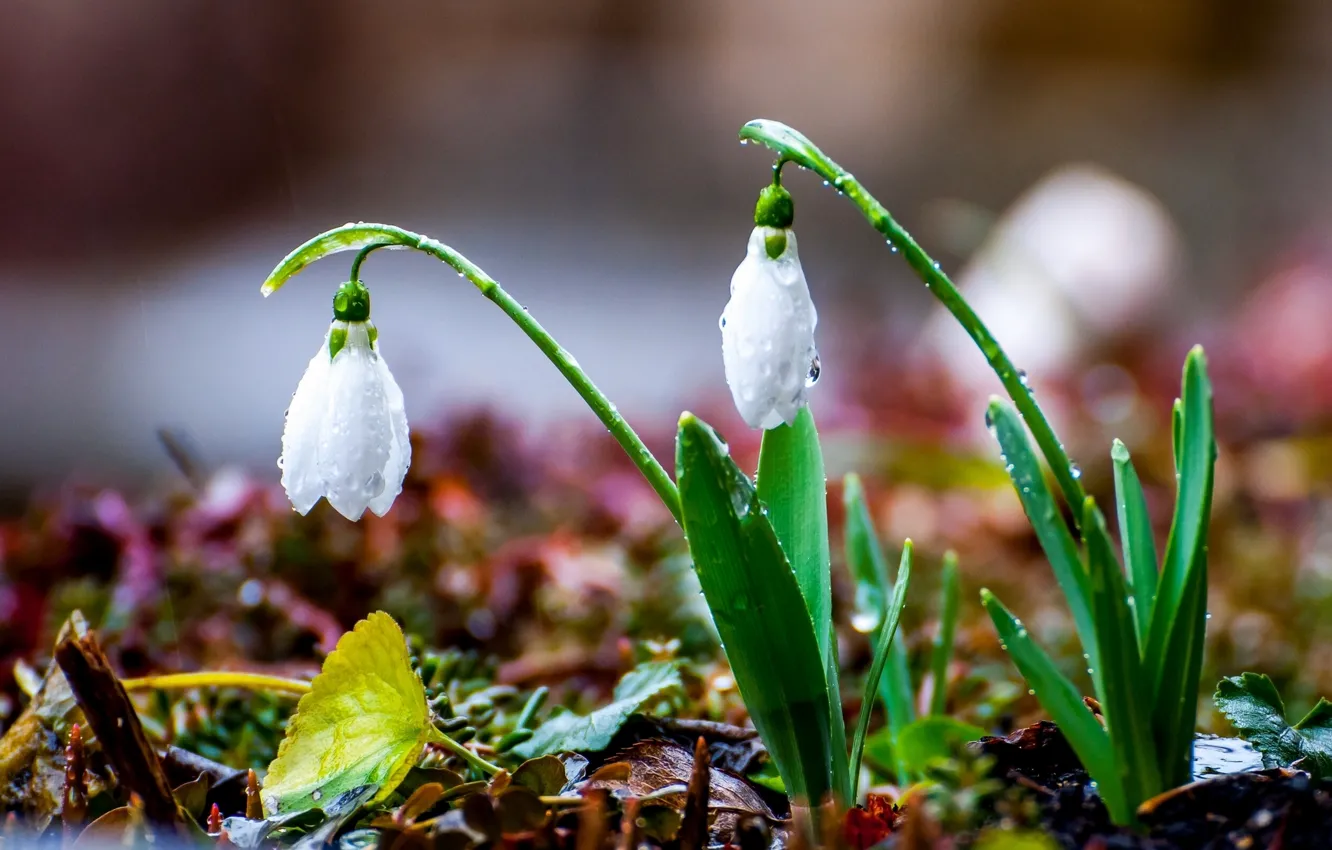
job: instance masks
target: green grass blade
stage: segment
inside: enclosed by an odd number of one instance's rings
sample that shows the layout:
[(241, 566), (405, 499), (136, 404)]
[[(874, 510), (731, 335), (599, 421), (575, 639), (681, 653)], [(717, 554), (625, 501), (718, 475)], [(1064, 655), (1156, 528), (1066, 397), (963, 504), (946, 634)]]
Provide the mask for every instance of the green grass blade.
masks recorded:
[(711, 428), (687, 412), (681, 416), (677, 438), (677, 469), (686, 537), (699, 579), (744, 702), (792, 798), (818, 804), (832, 791), (832, 737), (825, 669), (814, 627), (795, 576), (750, 481), (729, 456), (728, 449)]
[(1115, 557), (1103, 516), (1090, 497), (1084, 505), (1083, 533), (1085, 538), (1093, 605), (1100, 649), (1100, 662), (1093, 675), (1107, 730), (1115, 756), (1117, 777), (1131, 812), (1146, 799), (1163, 791), (1157, 760), (1156, 742), (1153, 734), (1150, 686), (1143, 678), (1134, 618), (1129, 606), (1123, 575)]
[(957, 554), (950, 550), (945, 553), (942, 564), (940, 598), (939, 631), (934, 642), (931, 664), (933, 676), (933, 689), (930, 708), (930, 715), (943, 715), (946, 710), (948, 690), (948, 668), (952, 654), (960, 600)]
[(840, 694), (839, 673), (832, 616), (830, 551), (827, 512), (826, 479), (821, 448), (814, 420), (808, 406), (800, 410), (794, 423), (765, 431), (762, 440), (757, 477), (757, 493), (797, 580), (817, 636), (828, 688), (832, 737), (838, 744), (833, 751), (834, 786), (844, 795), (849, 789), (845, 753), (845, 725)]
[(912, 556), (912, 544), (910, 540), (905, 540), (893, 594), (884, 622), (879, 631), (877, 646), (866, 682), (859, 719), (852, 739), (849, 763), (851, 781), (849, 801), (854, 802), (858, 797), (858, 783), (864, 743), (873, 709), (874, 695), (878, 689), (879, 681), (887, 664), (898, 628), (910, 580)]
[(987, 419), (998, 442), (1009, 473), (1030, 522), (1053, 570), (1057, 581), (1068, 603), (1080, 641), (1094, 669), (1098, 657), (1096, 634), (1091, 610), (1089, 584), (1078, 546), (1062, 516), (1044, 477), (1041, 466), (1029, 443), (1023, 422), (1014, 407), (998, 400), (992, 400), (987, 410)]
[[(860, 479), (853, 473), (844, 478), (843, 497), (845, 512), (845, 526), (844, 535), (847, 563), (855, 583), (855, 626), (857, 630), (870, 632), (872, 649), (877, 654), (879, 648), (877, 635), (887, 613), (887, 601), (894, 593), (893, 583), (888, 575), (888, 565), (876, 533)], [(890, 732), (894, 737), (914, 720), (913, 693), (905, 641), (895, 640), (890, 646), (886, 668), (879, 683), (879, 693), (885, 705)], [(910, 781), (905, 763), (899, 759), (896, 767), (900, 783)]]
[(1158, 755), (1165, 768), (1167, 782), (1187, 781), (1195, 717), (1206, 611), (1206, 544), (1216, 452), (1212, 415), (1212, 393), (1202, 349), (1195, 347), (1184, 361), (1182, 397), (1176, 407), (1176, 453), (1179, 483), (1174, 514), (1166, 549), (1143, 662), (1152, 683)]
[(1126, 446), (1117, 439), (1113, 443), (1111, 453), (1114, 470), (1117, 515), (1124, 559), (1124, 568), (1129, 584), (1139, 647), (1146, 646), (1158, 580), (1158, 564), (1152, 528), (1142, 487)]
[(1088, 772), (1097, 782), (1099, 792), (1115, 822), (1126, 822), (1133, 814), (1128, 807), (1115, 770), (1114, 756), (1108, 735), (1085, 704), (1077, 689), (1056, 667), (1049, 657), (1030, 637), (1026, 629), (992, 593), (982, 589), (981, 599), (995, 626), (1002, 644), (1031, 688), (1035, 691), (1042, 705), (1055, 721)]

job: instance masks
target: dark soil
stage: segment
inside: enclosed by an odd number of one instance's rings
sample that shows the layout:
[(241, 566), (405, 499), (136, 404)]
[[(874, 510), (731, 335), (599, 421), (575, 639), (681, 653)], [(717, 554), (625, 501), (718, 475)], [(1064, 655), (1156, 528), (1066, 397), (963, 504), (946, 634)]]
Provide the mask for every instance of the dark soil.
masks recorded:
[(995, 760), (995, 773), (1007, 782), (1029, 789), (1038, 800), (1042, 825), (1066, 847), (1099, 850), (1162, 850), (1169, 847), (1184, 850), (1325, 850), (1332, 847), (1332, 780), (1314, 780), (1304, 772), (1282, 769), (1250, 771), (1207, 778), (1151, 799), (1138, 810), (1144, 828), (1140, 833), (1114, 826), (1082, 766), (1055, 725), (1044, 721), (1002, 738), (982, 738), (977, 747)]

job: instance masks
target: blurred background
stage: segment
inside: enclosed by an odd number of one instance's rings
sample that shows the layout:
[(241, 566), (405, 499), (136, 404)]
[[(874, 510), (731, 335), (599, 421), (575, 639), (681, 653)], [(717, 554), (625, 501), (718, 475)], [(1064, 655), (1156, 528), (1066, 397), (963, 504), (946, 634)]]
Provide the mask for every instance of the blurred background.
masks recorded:
[[(33, 486), (79, 478), (134, 487), (172, 466), (155, 433), (169, 427), (212, 463), (240, 463), (275, 477), (283, 410), (329, 319), (329, 298), (349, 258), (327, 260), (267, 301), (257, 287), (278, 259), (309, 236), (352, 219), (387, 221), (435, 236), (464, 252), (531, 308), (635, 421), (668, 433), (680, 408), (728, 410), (716, 326), (770, 159), (736, 143), (736, 128), (752, 117), (775, 117), (802, 129), (859, 177), (969, 289), (1019, 363), (1034, 373), (1084, 374), (1149, 340), (1172, 381), (1188, 343), (1215, 338), (1279, 376), (1328, 356), (1332, 217), (1332, 6), (1313, 0), (1139, 2), (1028, 0), (757, 2), (753, 0), (365, 3), (350, 0), (93, 4), (72, 0), (9, 0), (0, 12), (0, 292), (6, 311), (6, 364), (0, 378), (0, 488), (13, 508)], [(457, 278), (420, 255), (376, 255), (366, 268), (386, 352), (418, 424), (482, 403), (535, 427), (586, 415), (577, 396), (506, 319)], [(847, 204), (808, 175), (793, 175), (801, 253), (822, 316), (823, 410), (836, 411), (857, 371), (928, 352), (967, 388), (983, 363), (970, 344), (941, 327), (928, 294)], [(1261, 313), (1238, 332), (1231, 319), (1246, 306)], [(1094, 379), (1121, 389), (1127, 375), (1110, 369)]]

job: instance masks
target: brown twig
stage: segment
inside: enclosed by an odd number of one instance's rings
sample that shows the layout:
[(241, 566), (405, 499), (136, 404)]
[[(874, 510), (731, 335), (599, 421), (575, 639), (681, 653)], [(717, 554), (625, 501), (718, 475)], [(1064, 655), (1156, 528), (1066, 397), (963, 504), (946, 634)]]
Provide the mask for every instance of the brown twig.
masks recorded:
[(708, 846), (708, 811), (710, 792), (710, 756), (707, 742), (704, 737), (699, 737), (695, 745), (693, 766), (687, 789), (679, 835), (680, 850), (705, 850)]
[(151, 823), (185, 826), (187, 820), (175, 801), (163, 767), (147, 738), (134, 707), (91, 630), (77, 627), (63, 634), (55, 649), (55, 659), (67, 679), (79, 705), (123, 787), (138, 794), (143, 802), (143, 813)]

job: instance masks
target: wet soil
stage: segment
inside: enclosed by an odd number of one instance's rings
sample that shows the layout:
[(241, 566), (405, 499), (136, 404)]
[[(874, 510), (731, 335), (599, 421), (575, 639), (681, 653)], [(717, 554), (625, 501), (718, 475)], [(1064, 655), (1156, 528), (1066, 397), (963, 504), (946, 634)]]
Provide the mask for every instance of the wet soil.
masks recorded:
[(1044, 721), (1002, 738), (985, 738), (976, 746), (995, 759), (995, 772), (1005, 781), (1029, 789), (1038, 801), (1042, 825), (1066, 847), (1093, 850), (1258, 850), (1308, 850), (1332, 848), (1332, 780), (1314, 780), (1306, 773), (1285, 769), (1251, 770), (1208, 777), (1148, 800), (1138, 811), (1143, 827), (1138, 832), (1114, 826), (1079, 761), (1055, 725)]

